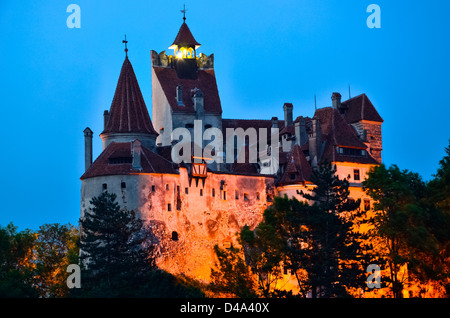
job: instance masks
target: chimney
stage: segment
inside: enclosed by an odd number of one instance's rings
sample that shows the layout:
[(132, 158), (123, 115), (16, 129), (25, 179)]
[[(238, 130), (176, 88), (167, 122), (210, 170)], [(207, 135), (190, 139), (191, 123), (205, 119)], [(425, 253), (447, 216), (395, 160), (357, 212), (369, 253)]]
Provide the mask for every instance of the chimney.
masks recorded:
[(272, 128), (278, 128), (278, 117), (272, 117), (271, 122), (272, 120)]
[(305, 120), (302, 116), (299, 116), (294, 123), (294, 128), (296, 144), (298, 144), (300, 146), (304, 145), (307, 141), (306, 125)]
[(180, 83), (178, 86), (177, 84), (176, 91), (176, 96), (177, 104), (181, 106), (183, 105), (182, 85)]
[(321, 129), (320, 122), (317, 118), (313, 118), (312, 121), (312, 133), (309, 138), (309, 151), (311, 166), (313, 168), (317, 167), (319, 159), (320, 154), (321, 142)]
[(82, 132), (84, 132), (85, 142), (85, 171), (91, 166), (93, 158), (92, 143), (93, 134), (92, 130), (88, 127), (86, 127), (86, 129)]
[(141, 152), (142, 150), (141, 145), (141, 141), (137, 139), (131, 143), (132, 163), (132, 169), (142, 170), (141, 161)]
[(109, 119), (110, 114), (108, 110), (105, 110), (103, 115), (104, 123), (104, 128), (105, 130)]
[(332, 93), (332, 98), (331, 96), (333, 108), (338, 109), (338, 111), (341, 107), (341, 94), (336, 92)]
[(285, 103), (283, 107), (284, 112), (285, 126), (285, 127), (290, 126), (293, 124), (293, 105), (290, 103)]
[(194, 88), (196, 89), (192, 90), (193, 94), (193, 98), (194, 108), (196, 112), (199, 116), (202, 116), (204, 112), (204, 97), (203, 93), (200, 89)]

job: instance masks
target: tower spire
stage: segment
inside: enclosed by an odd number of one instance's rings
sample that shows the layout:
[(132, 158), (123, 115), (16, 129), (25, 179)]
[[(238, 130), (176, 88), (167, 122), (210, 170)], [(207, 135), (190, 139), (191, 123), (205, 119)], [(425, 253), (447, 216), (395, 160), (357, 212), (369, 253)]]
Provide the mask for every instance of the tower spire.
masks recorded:
[(185, 7), (185, 3), (183, 6), (183, 10), (179, 10), (183, 13), (183, 19), (184, 23), (186, 19), (185, 13), (186, 15), (186, 11), (187, 11)]
[(128, 53), (127, 45), (128, 41), (126, 39), (126, 33), (125, 35), (125, 39), (121, 42), (125, 44), (125, 50), (124, 50), (126, 54), (126, 58), (127, 56), (127, 51)]

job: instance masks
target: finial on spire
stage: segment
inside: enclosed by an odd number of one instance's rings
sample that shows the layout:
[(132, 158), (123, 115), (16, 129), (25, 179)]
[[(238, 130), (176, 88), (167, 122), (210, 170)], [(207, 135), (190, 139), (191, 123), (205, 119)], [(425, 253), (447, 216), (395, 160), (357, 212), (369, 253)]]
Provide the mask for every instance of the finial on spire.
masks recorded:
[(185, 15), (187, 10), (186, 11), (185, 5), (184, 3), (183, 8), (183, 10), (179, 10), (183, 13), (183, 19), (185, 23), (186, 17)]
[(126, 39), (126, 33), (125, 35), (125, 39), (121, 42), (125, 44), (125, 50), (124, 50), (126, 54), (126, 58), (127, 56), (127, 51), (128, 53), (127, 45), (128, 41)]

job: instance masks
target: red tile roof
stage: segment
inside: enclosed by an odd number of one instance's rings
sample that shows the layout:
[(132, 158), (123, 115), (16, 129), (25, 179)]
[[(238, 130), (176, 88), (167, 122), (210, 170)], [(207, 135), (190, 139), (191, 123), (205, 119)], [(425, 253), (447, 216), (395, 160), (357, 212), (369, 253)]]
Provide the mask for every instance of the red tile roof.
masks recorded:
[[(201, 90), (204, 95), (204, 106), (205, 112), (212, 113), (222, 113), (221, 105), (214, 71), (213, 69), (203, 70), (197, 70), (197, 79), (180, 79), (177, 74), (175, 69), (171, 68), (153, 66), (153, 69), (158, 80), (171, 107), (172, 111), (189, 112), (195, 112), (191, 91), (196, 88)], [(182, 84), (183, 105), (178, 105), (176, 98), (176, 90), (178, 85)]]
[(111, 175), (127, 175), (137, 173), (158, 173), (177, 174), (176, 165), (161, 156), (142, 146), (141, 161), (142, 170), (133, 169), (131, 163), (127, 163), (113, 164), (109, 163), (109, 159), (114, 158), (132, 158), (131, 147), (132, 142), (111, 142), (108, 146), (99, 156), (80, 178), (82, 180), (93, 177)]
[(301, 183), (309, 181), (312, 173), (312, 169), (303, 152), (300, 146), (296, 144), (288, 154), (287, 152), (287, 164), (285, 170), (278, 183), (281, 185), (286, 184), (290, 184)]
[(279, 133), (280, 135), (289, 134), (292, 136), (295, 135), (295, 129), (293, 125), (289, 125), (291, 126), (285, 126), (282, 130), (281, 129)]
[(335, 145), (343, 146), (347, 147), (364, 149), (368, 148), (366, 146), (355, 133), (355, 131), (349, 125), (342, 117), (337, 109), (330, 107), (324, 107), (316, 110), (314, 117), (318, 118), (321, 124), (322, 134), (331, 137), (330, 141)]
[(351, 162), (373, 164), (377, 164), (378, 162), (366, 152), (366, 156), (354, 156), (341, 154), (337, 152), (336, 146), (359, 149), (363, 150), (367, 150), (367, 146), (360, 140), (355, 131), (343, 118), (337, 109), (330, 107), (324, 107), (326, 108), (317, 109), (314, 116), (318, 118), (321, 124), (322, 134), (325, 145), (323, 153), (321, 157), (321, 163), (325, 160), (336, 162), (336, 161), (343, 162)]
[(153, 127), (151, 120), (138, 83), (132, 66), (127, 56), (126, 57), (121, 70), (116, 89), (110, 110), (109, 119), (107, 124), (102, 134), (109, 133), (140, 133), (157, 134)]
[(185, 22), (183, 22), (175, 39), (172, 45), (185, 46), (200, 46), (200, 43), (197, 42), (193, 36), (189, 28)]
[(353, 123), (357, 122), (361, 120), (366, 120), (378, 122), (383, 122), (383, 120), (376, 110), (375, 108), (369, 99), (365, 94), (361, 94), (341, 103), (343, 107), (347, 106), (348, 110), (346, 111), (344, 116), (345, 120), (349, 123)]

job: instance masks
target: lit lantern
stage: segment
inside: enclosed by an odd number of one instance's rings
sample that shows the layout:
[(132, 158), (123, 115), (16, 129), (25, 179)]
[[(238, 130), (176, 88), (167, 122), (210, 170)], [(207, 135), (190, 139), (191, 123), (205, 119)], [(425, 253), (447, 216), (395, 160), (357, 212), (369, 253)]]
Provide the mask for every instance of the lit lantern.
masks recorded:
[(196, 59), (196, 51), (201, 45), (196, 41), (188, 27), (184, 21), (178, 33), (176, 38), (173, 43), (169, 48), (174, 50), (175, 57), (178, 59)]
[(192, 175), (193, 177), (197, 177), (206, 178), (207, 176), (207, 164), (205, 163), (194, 163), (196, 162), (192, 163)]

